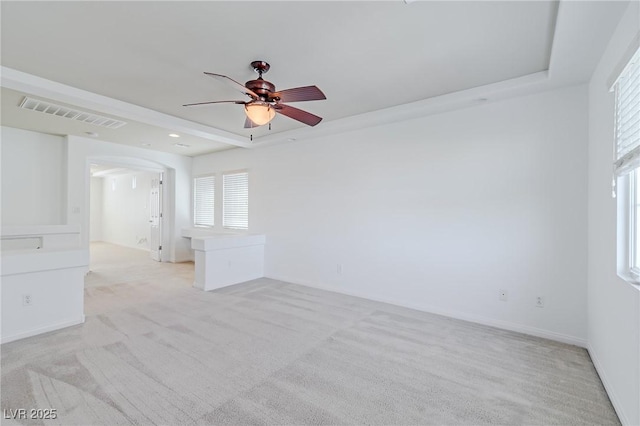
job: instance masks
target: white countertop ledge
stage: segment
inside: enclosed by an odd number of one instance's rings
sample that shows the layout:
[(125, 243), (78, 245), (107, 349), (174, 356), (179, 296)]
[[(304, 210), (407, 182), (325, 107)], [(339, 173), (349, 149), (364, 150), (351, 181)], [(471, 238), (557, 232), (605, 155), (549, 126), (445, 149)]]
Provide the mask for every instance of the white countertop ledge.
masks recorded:
[(191, 240), (191, 248), (195, 250), (205, 251), (220, 250), (259, 245), (264, 245), (266, 240), (265, 235), (259, 234), (233, 235), (235, 234), (211, 234), (206, 236), (192, 237)]
[(70, 225), (35, 225), (13, 226), (2, 226), (0, 230), (2, 238), (27, 236), (42, 235), (71, 234), (79, 234), (81, 230), (80, 225), (76, 224)]
[(6, 276), (38, 272), (52, 270), (83, 267), (88, 268), (89, 262), (89, 253), (88, 249), (41, 249), (39, 250), (19, 250), (2, 252), (1, 257), (1, 276)]
[(233, 236), (244, 235), (240, 234), (228, 233), (216, 231), (210, 228), (202, 227), (192, 227), (188, 228), (181, 228), (181, 236), (187, 238), (191, 238), (212, 236), (216, 237)]

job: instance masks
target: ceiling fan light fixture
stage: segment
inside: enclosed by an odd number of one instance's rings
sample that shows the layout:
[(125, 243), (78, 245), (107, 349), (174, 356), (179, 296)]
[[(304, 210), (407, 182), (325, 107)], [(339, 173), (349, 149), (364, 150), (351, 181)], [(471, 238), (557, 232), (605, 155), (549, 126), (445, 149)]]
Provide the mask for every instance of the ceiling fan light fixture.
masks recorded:
[(275, 116), (275, 111), (268, 102), (252, 102), (245, 105), (245, 111), (247, 116), (255, 125), (259, 126), (264, 125), (270, 122)]

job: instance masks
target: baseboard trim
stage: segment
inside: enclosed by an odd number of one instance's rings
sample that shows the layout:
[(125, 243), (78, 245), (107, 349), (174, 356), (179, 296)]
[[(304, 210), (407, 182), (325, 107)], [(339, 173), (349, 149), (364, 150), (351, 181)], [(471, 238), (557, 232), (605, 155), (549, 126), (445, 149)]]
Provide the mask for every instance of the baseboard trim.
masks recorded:
[(587, 350), (594, 366), (597, 372), (614, 409), (622, 425), (631, 425), (632, 423), (628, 419), (623, 410), (622, 405), (610, 381), (607, 376), (603, 367), (593, 347), (589, 343)]
[(408, 308), (452, 318), (458, 319), (497, 328), (516, 332), (582, 347), (587, 349), (587, 340), (582, 338), (563, 334), (552, 331), (510, 322), (483, 317), (452, 310), (444, 309), (429, 305), (408, 302), (401, 300), (395, 300), (388, 298), (379, 298), (356, 292), (345, 291), (341, 288), (323, 285), (311, 282), (303, 282), (290, 277), (272, 275), (266, 277), (276, 280), (283, 281), (305, 286), (352, 296)]
[(18, 333), (8, 336), (3, 336), (0, 340), (1, 344), (3, 344), (22, 339), (53, 331), (72, 326), (84, 323), (85, 321), (85, 316), (84, 314), (78, 319), (65, 321), (51, 325), (46, 326)]

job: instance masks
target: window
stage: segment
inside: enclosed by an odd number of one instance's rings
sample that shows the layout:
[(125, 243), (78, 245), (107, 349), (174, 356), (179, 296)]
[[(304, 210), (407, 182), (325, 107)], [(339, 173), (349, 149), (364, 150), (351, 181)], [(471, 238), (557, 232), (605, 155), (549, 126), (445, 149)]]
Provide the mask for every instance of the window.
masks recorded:
[(617, 185), (618, 205), (618, 273), (624, 278), (637, 283), (640, 282), (640, 50), (637, 50), (616, 81), (613, 87), (615, 94), (615, 154), (614, 171)]
[(230, 229), (248, 229), (248, 174), (245, 170), (241, 172), (231, 172), (223, 174), (223, 227)]
[(194, 225), (199, 226), (214, 227), (215, 188), (215, 176), (211, 175), (209, 176), (198, 177), (194, 179)]

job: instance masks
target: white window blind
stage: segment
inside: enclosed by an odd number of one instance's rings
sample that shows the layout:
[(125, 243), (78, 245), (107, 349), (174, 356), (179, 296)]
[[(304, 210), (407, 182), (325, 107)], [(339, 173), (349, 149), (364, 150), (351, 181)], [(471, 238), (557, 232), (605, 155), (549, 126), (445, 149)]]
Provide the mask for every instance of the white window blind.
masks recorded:
[(223, 227), (233, 229), (248, 229), (248, 172), (223, 173)]
[(633, 56), (617, 80), (614, 86), (616, 103), (615, 122), (616, 156), (614, 167), (616, 176), (621, 176), (640, 166), (640, 49)]
[(202, 177), (194, 178), (194, 226), (203, 226), (214, 227), (215, 188), (215, 176), (206, 176)]

